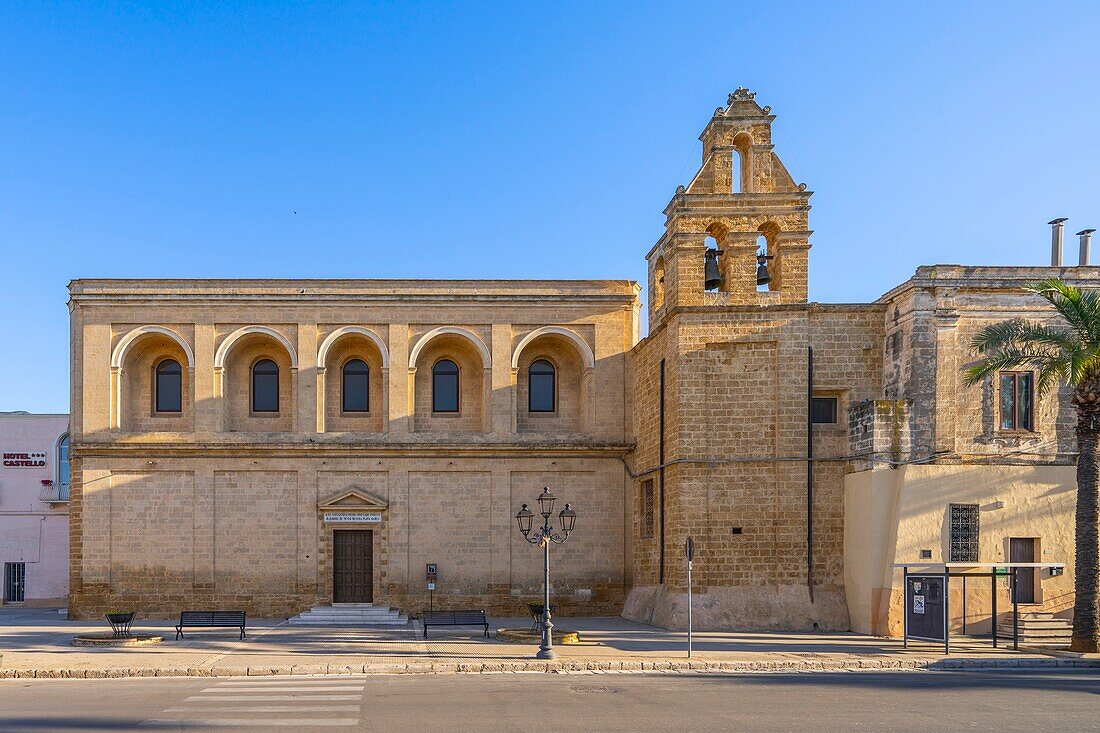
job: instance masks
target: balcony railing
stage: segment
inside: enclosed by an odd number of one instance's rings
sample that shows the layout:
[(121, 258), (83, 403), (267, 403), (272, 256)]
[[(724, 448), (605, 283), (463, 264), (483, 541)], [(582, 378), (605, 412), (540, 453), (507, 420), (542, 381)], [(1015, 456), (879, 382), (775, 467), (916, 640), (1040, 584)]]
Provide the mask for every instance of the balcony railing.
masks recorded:
[(68, 484), (60, 484), (50, 482), (41, 484), (39, 491), (39, 499), (44, 502), (52, 504), (69, 502), (70, 492), (70, 488)]

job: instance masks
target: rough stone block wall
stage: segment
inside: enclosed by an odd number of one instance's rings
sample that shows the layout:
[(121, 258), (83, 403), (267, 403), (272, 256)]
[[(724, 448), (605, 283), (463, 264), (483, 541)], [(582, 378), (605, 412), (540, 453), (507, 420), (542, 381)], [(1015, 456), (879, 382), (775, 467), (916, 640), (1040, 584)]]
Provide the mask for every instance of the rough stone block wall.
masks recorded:
[(229, 597), (241, 604), (251, 605), (253, 596), (293, 596), (296, 592), (298, 539), (297, 512), (298, 474), (292, 471), (215, 471), (214, 476), (214, 581), (219, 599)]
[[(73, 479), (70, 533), (70, 611), (74, 618), (94, 618), (110, 608), (131, 608), (143, 617), (171, 618), (184, 608), (239, 607), (258, 617), (284, 617), (333, 600), (333, 533), (341, 528), (372, 531), (375, 602), (417, 613), (428, 605), (423, 564), (440, 563), (439, 599), (453, 607), (483, 607), (497, 614), (521, 615), (531, 594), (530, 563), (538, 564), (538, 549), (525, 545), (523, 554), (513, 553), (520, 495), (531, 504), (543, 481), (575, 504), (581, 517), (577, 533), (555, 553), (554, 600), (565, 613), (619, 613), (630, 579), (629, 486), (622, 460), (629, 450), (625, 352), (635, 339), (637, 286), (626, 282), (356, 281), (198, 281), (78, 281), (73, 284)], [(121, 373), (149, 375), (156, 354), (193, 352), (196, 365), (184, 399), (194, 421), (187, 430), (119, 430), (111, 420), (118, 402), (151, 405), (148, 385), (113, 384), (110, 361), (114, 346), (127, 336), (134, 338)], [(589, 375), (569, 337), (534, 339), (518, 354), (523, 368), (541, 353), (559, 365), (559, 415), (519, 430), (519, 376), (510, 368), (519, 339), (544, 325), (568, 329), (594, 353), (595, 367)], [(452, 355), (464, 371), (460, 429), (430, 414), (430, 370), (423, 362)], [(367, 419), (338, 415), (342, 363), (361, 355), (371, 368), (371, 410)], [(251, 364), (267, 356), (280, 366), (281, 403), (278, 417), (250, 415)], [(447, 332), (423, 343), (415, 379), (409, 376), (410, 351), (442, 323), (476, 333), (491, 359), (462, 336)], [(366, 501), (383, 519), (361, 525), (324, 520), (330, 499), (335, 513), (360, 511)], [(214, 368), (219, 346), (248, 323), (262, 327), (229, 347), (223, 373)], [(319, 350), (328, 335), (344, 326), (368, 330), (378, 338), (352, 333), (335, 340), (325, 355)], [(180, 339), (134, 330), (167, 324)], [(380, 341), (390, 356), (388, 379), (382, 374)], [(274, 329), (286, 343), (261, 330)]]
[(1032, 455), (1047, 454), (1056, 461), (1071, 461), (1075, 449), (1074, 414), (1066, 387), (1036, 396), (1034, 431), (1001, 431), (999, 424), (999, 383), (992, 379), (977, 388), (964, 385), (964, 369), (979, 357), (969, 344), (982, 327), (1012, 319), (1052, 323), (1058, 320), (1042, 298), (1025, 292), (1023, 286), (1056, 275), (1086, 287), (1096, 287), (1094, 268), (969, 268), (957, 266), (920, 267), (913, 278), (879, 299), (887, 307), (885, 323), (885, 397), (912, 400), (913, 454), (924, 457), (938, 455), (955, 461), (1001, 455), (1005, 449), (1027, 449)]
[[(665, 324), (663, 338), (637, 347), (633, 367), (638, 454), (654, 445), (651, 399), (660, 356), (666, 359), (666, 418), (666, 498), (665, 585), (660, 589), (651, 587), (658, 549), (639, 541), (635, 546), (636, 588), (626, 606), (631, 616), (672, 626), (682, 625), (684, 608), (677, 596), (686, 590), (682, 543), (689, 534), (696, 540), (695, 576), (699, 591), (714, 602), (700, 622), (718, 626), (773, 628), (847, 628), (843, 591), (843, 477), (847, 468), (848, 436), (846, 423), (814, 426), (814, 603), (807, 591), (806, 423), (806, 346), (815, 346), (815, 394), (837, 396), (842, 413), (850, 400), (872, 397), (879, 391), (881, 307), (778, 306), (772, 309), (705, 308), (683, 313)], [(641, 500), (641, 481), (636, 481), (636, 501)]]

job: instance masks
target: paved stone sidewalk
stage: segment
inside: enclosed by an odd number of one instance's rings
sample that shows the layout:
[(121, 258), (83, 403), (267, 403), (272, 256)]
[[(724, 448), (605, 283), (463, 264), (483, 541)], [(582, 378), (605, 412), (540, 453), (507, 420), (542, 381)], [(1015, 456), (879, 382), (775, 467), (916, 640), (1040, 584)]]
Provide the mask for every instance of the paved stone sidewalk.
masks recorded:
[[(282, 620), (249, 620), (248, 639), (241, 641), (233, 629), (195, 630), (177, 642), (171, 621), (138, 621), (133, 630), (164, 634), (164, 643), (137, 648), (83, 648), (70, 645), (75, 633), (106, 630), (106, 623), (68, 621), (53, 611), (6, 609), (0, 611), (0, 677), (109, 677), (367, 673), (693, 670), (772, 671), (1002, 667), (1100, 666), (1100, 659), (1057, 658), (1031, 652), (1014, 652), (1009, 648), (992, 649), (988, 641), (959, 640), (947, 658), (938, 645), (923, 644), (904, 649), (900, 641), (842, 633), (812, 633), (696, 632), (691, 660), (686, 657), (686, 634), (607, 617), (563, 619), (561, 625), (581, 632), (581, 644), (556, 646), (560, 658), (553, 662), (535, 661), (536, 645), (511, 644), (485, 638), (475, 629), (432, 629), (426, 641), (417, 625), (397, 630), (287, 626)], [(492, 619), (492, 628), (530, 625), (530, 619)]]

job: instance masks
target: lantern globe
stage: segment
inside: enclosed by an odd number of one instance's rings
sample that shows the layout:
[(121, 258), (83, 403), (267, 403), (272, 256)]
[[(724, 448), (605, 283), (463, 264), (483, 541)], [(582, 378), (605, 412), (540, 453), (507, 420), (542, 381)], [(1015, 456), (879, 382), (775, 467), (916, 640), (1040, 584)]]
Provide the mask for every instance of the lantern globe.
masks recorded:
[(576, 512), (572, 510), (571, 506), (568, 502), (564, 508), (559, 514), (560, 525), (563, 533), (567, 535), (573, 531), (576, 521)]
[(533, 512), (530, 511), (527, 504), (523, 504), (520, 511), (517, 513), (516, 518), (521, 532), (524, 536), (528, 535), (531, 530), (533, 517)]
[(556, 498), (550, 491), (548, 487), (544, 487), (543, 491), (537, 498), (540, 505), (540, 510), (543, 516), (547, 518), (551, 516)]

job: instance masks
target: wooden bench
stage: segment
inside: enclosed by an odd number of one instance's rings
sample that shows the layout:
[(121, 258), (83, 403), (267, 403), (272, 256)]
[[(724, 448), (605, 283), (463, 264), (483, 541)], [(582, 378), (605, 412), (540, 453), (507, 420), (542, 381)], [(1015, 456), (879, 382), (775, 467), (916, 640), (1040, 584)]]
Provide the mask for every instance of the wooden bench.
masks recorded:
[(246, 613), (242, 611), (183, 611), (180, 615), (179, 624), (175, 627), (177, 640), (182, 636), (184, 627), (207, 627), (240, 628), (240, 640), (245, 638)]
[(483, 626), (485, 638), (488, 638), (489, 624), (484, 610), (460, 610), (458, 611), (425, 611), (422, 618), (424, 638), (428, 635), (428, 626)]

